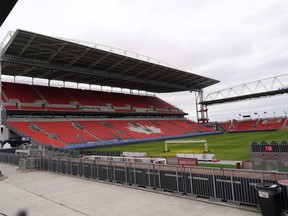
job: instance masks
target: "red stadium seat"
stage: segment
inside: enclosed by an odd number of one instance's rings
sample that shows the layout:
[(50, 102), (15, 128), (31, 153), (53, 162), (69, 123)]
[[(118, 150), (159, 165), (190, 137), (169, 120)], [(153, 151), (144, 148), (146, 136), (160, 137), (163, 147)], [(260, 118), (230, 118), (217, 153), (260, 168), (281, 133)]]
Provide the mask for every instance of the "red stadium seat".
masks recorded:
[[(155, 118), (142, 118), (117, 119), (117, 115), (126, 113), (136, 116), (146, 116), (159, 114), (172, 115), (184, 115), (184, 112), (162, 100), (154, 96), (145, 96), (103, 92), (86, 90), (38, 86), (10, 83), (3, 83), (2, 98), (4, 102), (4, 106), (7, 112), (20, 112), (24, 114), (32, 112), (36, 113), (37, 119), (23, 120), (7, 119), (7, 126), (12, 130), (22, 135), (31, 136), (34, 141), (43, 144), (51, 144), (59, 147), (74, 144), (111, 140), (126, 140), (135, 139), (158, 138), (172, 136), (184, 135), (197, 132), (209, 132), (214, 130), (182, 118), (168, 118), (163, 119)], [(95, 119), (87, 118), (87, 112), (98, 115), (105, 115), (108, 111), (113, 118)], [(68, 116), (72, 113), (78, 118), (64, 118), (66, 112)], [(58, 119), (53, 117), (55, 113), (63, 116)], [(42, 113), (50, 118), (41, 118)], [(41, 112), (40, 118), (37, 112)], [(115, 112), (116, 116), (113, 116)]]
[(103, 92), (86, 90), (42, 86), (18, 84), (14, 83), (7, 83), (3, 82), (3, 91), (2, 98), (6, 105), (6, 109), (15, 109), (11, 103), (19, 103), (20, 110), (26, 110), (39, 111), (43, 110), (50, 111), (76, 111), (80, 112), (91, 111), (91, 107), (100, 110), (104, 110), (112, 112), (123, 112), (132, 113), (136, 112), (140, 113), (147, 112), (166, 114), (175, 114), (184, 115), (184, 112), (162, 100), (154, 96), (145, 96), (116, 93)]
[[(114, 120), (103, 119), (101, 120), (75, 120), (77, 121), (69, 120), (45, 120), (39, 121), (41, 120), (26, 122), (20, 122), (8, 121), (7, 124), (13, 129), (21, 132), (21, 134), (34, 137), (39, 143), (46, 144), (52, 144), (58, 146), (63, 146), (76, 143), (85, 143), (94, 141), (117, 140), (148, 138), (157, 138), (167, 136), (172, 136), (190, 133), (213, 131), (212, 129), (206, 127), (185, 119), (171, 120), (167, 119), (163, 120), (156, 119), (152, 119), (138, 120), (140, 119)], [(31, 125), (34, 124), (34, 129)], [(37, 130), (35, 130), (36, 126)]]

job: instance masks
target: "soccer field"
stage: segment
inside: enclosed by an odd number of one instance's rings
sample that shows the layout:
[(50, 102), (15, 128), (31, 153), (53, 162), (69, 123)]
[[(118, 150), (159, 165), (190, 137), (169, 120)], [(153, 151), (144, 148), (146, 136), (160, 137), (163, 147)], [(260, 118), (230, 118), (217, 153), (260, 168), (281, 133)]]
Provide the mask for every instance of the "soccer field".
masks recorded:
[[(232, 133), (212, 135), (205, 136), (193, 137), (191, 139), (201, 138), (202, 139), (206, 139), (211, 153), (215, 154), (216, 158), (222, 160), (240, 160), (242, 161), (250, 159), (249, 150), (249, 143), (253, 141), (259, 142), (263, 141), (268, 142), (275, 141), (279, 142), (288, 140), (288, 131), (268, 131), (263, 132), (254, 132), (236, 133)], [(168, 144), (169, 152), (164, 153), (164, 140), (162, 141), (141, 143), (118, 146), (111, 147), (107, 148), (98, 148), (94, 150), (101, 151), (142, 152), (146, 152), (148, 156), (174, 156), (178, 153), (203, 153), (204, 149), (204, 144), (202, 143), (196, 144), (192, 143), (174, 144)]]

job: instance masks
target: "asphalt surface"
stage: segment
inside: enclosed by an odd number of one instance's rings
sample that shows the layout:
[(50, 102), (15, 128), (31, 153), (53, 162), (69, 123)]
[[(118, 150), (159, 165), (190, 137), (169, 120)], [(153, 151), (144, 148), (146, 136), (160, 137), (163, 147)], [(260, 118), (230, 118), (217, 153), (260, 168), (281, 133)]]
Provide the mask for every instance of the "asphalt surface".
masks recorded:
[(22, 211), (26, 212), (27, 216), (65, 215), (70, 216), (82, 215), (89, 216), (99, 215), (112, 216), (153, 216), (189, 216), (221, 216), (225, 215), (230, 216), (260, 216), (259, 209), (253, 207), (241, 206), (224, 203), (212, 202), (206, 199), (194, 198), (190, 198), (172, 195), (168, 193), (148, 191), (138, 188), (134, 188), (126, 186), (86, 179), (79, 177), (74, 177), (43, 171), (34, 171), (24, 172), (17, 170), (16, 166), (0, 163), (0, 170), (4, 176), (0, 177), (0, 215), (16, 216)]

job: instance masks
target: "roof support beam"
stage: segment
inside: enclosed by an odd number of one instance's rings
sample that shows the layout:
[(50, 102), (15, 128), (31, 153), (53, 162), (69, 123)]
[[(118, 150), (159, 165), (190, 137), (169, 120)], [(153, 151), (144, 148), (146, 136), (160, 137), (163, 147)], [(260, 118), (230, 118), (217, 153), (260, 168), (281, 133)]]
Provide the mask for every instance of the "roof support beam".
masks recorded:
[(9, 66), (10, 65), (12, 64), (8, 63), (4, 63), (6, 64), (2, 64), (2, 70)]
[[(65, 73), (65, 71), (60, 71), (58, 70), (56, 71), (62, 73), (60, 72), (64, 73), (62, 75), (58, 75), (57, 78), (57, 79), (61, 79), (60, 80), (67, 77), (71, 76), (71, 74), (69, 73)], [(56, 79), (56, 78), (55, 77), (55, 79)]]
[(143, 70), (137, 73), (138, 76), (144, 73), (145, 73), (145, 72), (150, 70), (156, 66), (157, 66), (159, 65), (154, 65), (156, 64), (152, 65), (151, 67), (146, 68)]
[(24, 48), (21, 50), (20, 55), (22, 55), (27, 49), (36, 36), (34, 33), (33, 35)]
[(89, 76), (85, 75), (87, 76), (80, 76), (82, 77), (78, 76), (75, 80), (75, 82), (80, 83), (85, 83), (91, 81), (93, 78), (93, 76)]
[(93, 68), (94, 67), (99, 63), (109, 56), (111, 53), (108, 53), (101, 58), (90, 65), (89, 68)]
[(142, 61), (138, 63), (133, 65), (133, 66), (130, 67), (123, 71), (121, 72), (124, 74), (136, 67), (143, 63)]
[(60, 61), (73, 59), (76, 57), (74, 56), (66, 56), (64, 57), (55, 59), (56, 61)]
[(87, 53), (89, 52), (90, 48), (85, 49), (78, 57), (77, 57), (68, 64), (72, 65), (76, 62)]
[(32, 54), (27, 54), (25, 55), (26, 57), (29, 56), (31, 57), (32, 56), (44, 55), (54, 53), (51, 51), (42, 51), (44, 52), (32, 53), (34, 54), (30, 53)]
[(166, 80), (170, 77), (175, 77), (175, 74), (173, 73), (166, 73), (166, 75), (161, 77), (161, 80)]
[(44, 78), (48, 75), (54, 74), (55, 73), (59, 71), (60, 70), (50, 70), (48, 71), (43, 73), (39, 76), (37, 77), (40, 78)]
[(110, 67), (107, 69), (105, 70), (108, 71), (109, 71), (117, 66), (127, 60), (127, 58), (125, 58), (123, 59)]
[(163, 72), (167, 70), (169, 68), (164, 68), (164, 69), (159, 71), (155, 73), (151, 73), (153, 74), (147, 76), (148, 78), (152, 78)]
[(49, 61), (53, 60), (57, 54), (59, 54), (62, 49), (67, 45), (67, 42), (66, 42), (62, 44), (63, 45), (59, 47), (56, 52), (53, 53), (48, 60)]
[[(186, 85), (191, 84), (189, 85), (194, 85), (198, 83), (202, 83), (201, 79), (203, 78), (199, 77), (198, 77), (191, 80), (190, 78), (189, 80), (189, 74), (183, 74), (181, 77), (181, 75), (176, 77), (172, 77), (170, 81), (172, 82), (172, 83), (177, 81), (178, 82), (183, 84)], [(179, 80), (182, 79), (182, 81)]]
[(27, 68), (23, 71), (16, 76), (23, 76), (28, 73), (36, 69), (37, 67), (32, 66), (32, 67)]

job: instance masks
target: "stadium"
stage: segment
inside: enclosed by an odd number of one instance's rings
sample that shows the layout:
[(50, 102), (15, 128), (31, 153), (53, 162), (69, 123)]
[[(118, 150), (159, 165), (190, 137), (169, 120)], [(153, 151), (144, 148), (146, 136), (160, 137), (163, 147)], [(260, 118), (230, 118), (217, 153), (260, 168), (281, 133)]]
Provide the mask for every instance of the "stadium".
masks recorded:
[[(248, 116), (243, 120), (230, 120), (226, 122), (209, 122), (207, 106), (215, 104), (269, 96), (287, 93), (287, 86), (281, 85), (264, 92), (257, 92), (220, 98), (204, 98), (204, 89), (221, 81), (174, 68), (148, 57), (126, 51), (73, 40), (54, 37), (24, 30), (18, 29), (14, 32), (9, 32), (1, 46), (1, 84), (2, 108), (1, 113), (3, 149), (0, 154), (0, 161), (18, 166), (23, 170), (37, 170), (124, 185), (130, 187), (202, 199), (215, 200), (220, 203), (232, 203), (248, 207), (257, 212), (261, 200), (255, 187), (259, 183), (277, 184), (280, 180), (287, 179), (288, 155), (287, 133), (288, 121), (286, 116), (270, 118), (252, 118)], [(195, 92), (197, 121), (188, 120), (186, 112), (158, 97), (154, 93), (184, 92)], [(228, 169), (196, 166), (198, 162), (189, 157), (195, 153), (199, 153), (198, 160), (216, 163), (217, 159), (233, 161), (233, 166)], [(287, 189), (282, 185), (283, 193), (277, 197), (277, 205), (281, 206), (279, 212), (287, 210)], [(225, 155), (230, 146), (226, 142), (236, 142), (227, 159)], [(234, 169), (236, 161), (241, 161), (240, 165), (242, 169)], [(169, 140), (169, 150), (163, 145)], [(217, 142), (225, 143), (216, 149)], [(281, 77), (272, 77), (273, 83)], [(246, 151), (245, 156), (235, 157)], [(242, 147), (237, 150), (236, 144)], [(148, 150), (157, 146), (156, 150)]]

